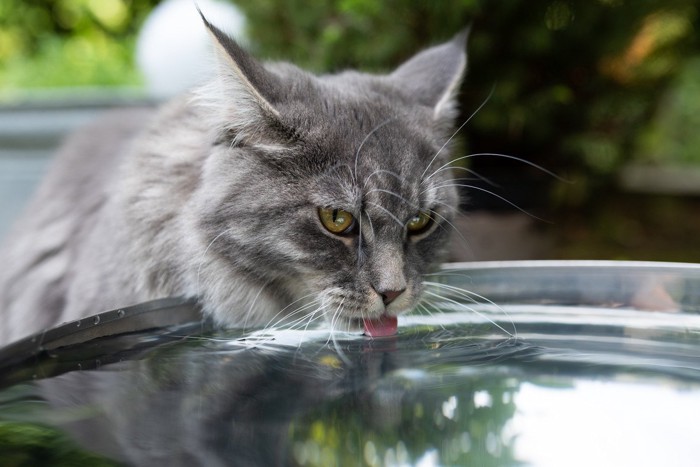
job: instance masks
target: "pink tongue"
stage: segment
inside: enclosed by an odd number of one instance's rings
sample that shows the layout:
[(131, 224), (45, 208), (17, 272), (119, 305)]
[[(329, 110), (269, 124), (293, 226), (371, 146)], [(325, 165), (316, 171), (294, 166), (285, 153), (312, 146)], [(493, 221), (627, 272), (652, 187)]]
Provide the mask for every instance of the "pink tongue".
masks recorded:
[(397, 331), (397, 317), (395, 316), (383, 315), (376, 319), (363, 319), (364, 327), (364, 334), (373, 337), (381, 337), (394, 335)]

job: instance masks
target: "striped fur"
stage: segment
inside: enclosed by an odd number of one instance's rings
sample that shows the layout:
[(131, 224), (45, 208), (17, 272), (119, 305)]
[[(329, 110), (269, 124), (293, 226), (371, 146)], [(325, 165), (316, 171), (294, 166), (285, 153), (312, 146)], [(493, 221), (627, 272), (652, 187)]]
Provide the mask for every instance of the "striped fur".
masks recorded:
[[(322, 318), (341, 328), (366, 317), (400, 313), (414, 306), (421, 294), (421, 275), (436, 265), (445, 246), (458, 199), (447, 170), (438, 170), (449, 158), (452, 122), (455, 116), (454, 94), (465, 67), (464, 36), (420, 53), (391, 74), (381, 76), (350, 72), (316, 77), (287, 63), (260, 64), (213, 26), (208, 25), (219, 48), (221, 77), (210, 85), (172, 101), (156, 112), (136, 109), (114, 112), (69, 139), (24, 215), (1, 250), (0, 291), (0, 342), (7, 342), (58, 323), (155, 298), (179, 295), (199, 297), (205, 312), (224, 326), (272, 325), (284, 315), (309, 321)], [(347, 209), (359, 221), (359, 235), (338, 237), (323, 229), (317, 214), (319, 206)], [(420, 210), (432, 210), (436, 226), (423, 236), (407, 238), (405, 223)], [(404, 294), (385, 307), (377, 290), (405, 290)]]

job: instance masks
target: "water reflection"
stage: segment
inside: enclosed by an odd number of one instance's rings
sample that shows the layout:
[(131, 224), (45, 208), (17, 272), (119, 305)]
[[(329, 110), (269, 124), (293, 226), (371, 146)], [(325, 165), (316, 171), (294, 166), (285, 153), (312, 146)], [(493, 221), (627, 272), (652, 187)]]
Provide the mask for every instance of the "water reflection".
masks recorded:
[[(87, 417), (61, 425), (85, 446), (119, 460), (138, 465), (351, 465), (357, 462), (382, 466), (388, 461), (413, 463), (438, 451), (442, 462), (462, 462), (473, 458), (506, 461), (512, 458), (512, 445), (502, 442), (498, 434), (514, 412), (512, 393), (517, 381), (487, 367), (506, 357), (511, 360), (529, 359), (534, 349), (513, 340), (480, 342), (440, 349), (427, 356), (424, 351), (432, 339), (427, 335), (419, 338), (369, 341), (361, 338), (339, 341), (344, 357), (323, 341), (297, 348), (276, 350), (240, 349), (225, 341), (185, 342), (156, 350), (147, 358), (110, 367), (98, 372), (74, 372), (40, 382), (41, 392), (55, 413), (74, 413), (78, 406)], [(459, 372), (453, 362), (460, 362)]]
[(85, 449), (128, 465), (204, 465), (208, 466), (339, 465), (659, 465), (664, 458), (671, 465), (694, 465), (693, 445), (700, 433), (693, 418), (700, 412), (700, 269), (633, 269), (508, 268), (502, 266), (453, 270), (433, 280), (454, 287), (468, 287), (472, 294), (442, 295), (426, 313), (402, 317), (398, 336), (372, 340), (358, 335), (330, 334), (325, 329), (212, 332), (197, 323), (137, 331), (120, 320), (129, 320), (131, 311), (102, 319), (98, 326), (118, 326), (133, 331), (112, 336), (90, 331), (103, 337), (59, 348), (44, 340), (39, 350), (9, 371), (0, 371), (0, 385), (30, 380), (34, 374), (46, 378), (0, 392), (0, 434), (13, 423), (48, 425), (68, 434)]
[[(659, 429), (680, 431), (692, 428), (688, 414), (700, 409), (698, 367), (689, 372), (690, 355), (683, 361), (667, 356), (670, 366), (654, 368), (661, 359), (630, 365), (620, 352), (630, 343), (623, 338), (616, 343), (594, 340), (581, 346), (574, 338), (567, 353), (562, 342), (573, 335), (540, 340), (543, 345), (534, 345), (525, 339), (502, 338), (492, 333), (459, 337), (458, 330), (422, 330), (409, 331), (393, 339), (369, 340), (359, 337), (337, 340), (335, 346), (322, 339), (275, 347), (274, 340), (255, 339), (259, 346), (226, 334), (213, 334), (210, 340), (185, 340), (155, 348), (137, 360), (113, 364), (98, 371), (72, 372), (36, 383), (42, 399), (50, 405), (40, 409), (89, 450), (132, 465), (516, 465), (527, 459), (547, 460), (541, 441), (559, 432), (559, 445), (583, 452), (588, 441), (616, 433), (616, 443), (628, 450), (632, 439), (616, 431), (628, 428), (626, 419), (614, 420), (616, 403), (620, 416), (638, 413), (631, 420), (651, 419), (657, 428), (646, 425), (635, 427), (653, 437)], [(674, 397), (686, 389), (688, 396), (669, 413), (657, 414), (653, 403), (659, 397)], [(646, 405), (625, 406), (626, 387), (646, 388)], [(599, 382), (608, 382), (610, 390), (600, 390)], [(559, 462), (569, 456), (557, 449)], [(594, 421), (601, 412), (609, 418)]]
[(524, 383), (515, 398), (519, 409), (512, 421), (513, 429), (519, 433), (516, 454), (519, 459), (537, 459), (537, 466), (560, 466), (565, 458), (568, 466), (659, 466), (664, 465), (691, 466), (697, 463), (697, 415), (700, 408), (700, 399), (697, 385), (676, 386), (670, 381), (633, 381), (623, 379), (613, 382), (595, 378), (577, 381), (569, 391), (553, 385)]

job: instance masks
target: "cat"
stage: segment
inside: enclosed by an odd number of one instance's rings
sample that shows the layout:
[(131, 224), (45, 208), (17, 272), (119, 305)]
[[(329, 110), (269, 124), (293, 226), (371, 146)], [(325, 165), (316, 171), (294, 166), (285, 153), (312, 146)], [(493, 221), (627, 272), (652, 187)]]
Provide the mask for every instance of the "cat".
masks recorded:
[(352, 71), (315, 76), (289, 63), (261, 63), (202, 15), (216, 50), (217, 76), (211, 83), (167, 103), (153, 116), (149, 110), (133, 109), (114, 114), (67, 140), (31, 203), (2, 248), (0, 279), (0, 343), (6, 343), (56, 324), (144, 301), (169, 296), (196, 297), (205, 315), (222, 327), (272, 326), (283, 318), (305, 324), (323, 319), (334, 329), (359, 329), (378, 336), (395, 332), (396, 316), (413, 308), (421, 300), (422, 276), (438, 266), (445, 252), (459, 197), (449, 169), (458, 91), (466, 68), (466, 31), (449, 41), (418, 53), (387, 75), (375, 75)]

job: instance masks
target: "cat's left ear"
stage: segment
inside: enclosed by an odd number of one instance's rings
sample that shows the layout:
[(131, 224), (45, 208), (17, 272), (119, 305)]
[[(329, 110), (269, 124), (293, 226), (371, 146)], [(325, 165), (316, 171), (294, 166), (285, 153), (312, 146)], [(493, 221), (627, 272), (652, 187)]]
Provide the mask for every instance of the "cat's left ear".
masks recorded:
[(467, 63), (466, 46), (469, 30), (465, 29), (456, 35), (451, 41), (422, 51), (397, 68), (389, 77), (396, 84), (423, 105), (433, 108), (435, 120), (441, 122), (449, 121), (451, 125), (458, 112), (456, 97), (466, 69)]
[(211, 109), (215, 126), (232, 137), (234, 141), (263, 142), (276, 136), (275, 131), (281, 131), (280, 116), (276, 106), (283, 97), (281, 84), (278, 78), (242, 48), (236, 41), (209, 22), (199, 10), (201, 18), (213, 39), (219, 70), (217, 78), (208, 86), (203, 87), (199, 92), (199, 100)]

